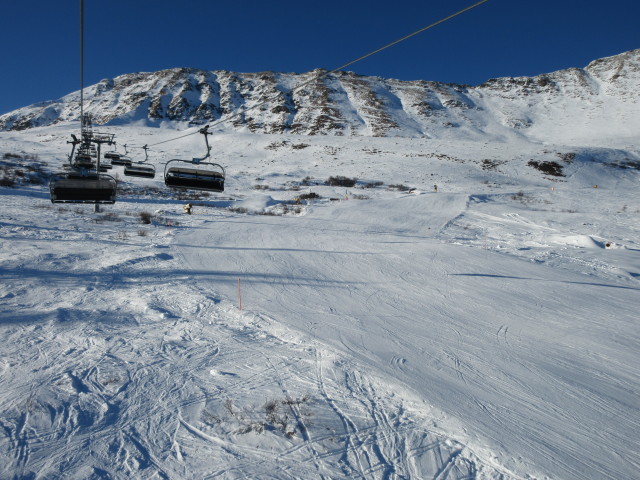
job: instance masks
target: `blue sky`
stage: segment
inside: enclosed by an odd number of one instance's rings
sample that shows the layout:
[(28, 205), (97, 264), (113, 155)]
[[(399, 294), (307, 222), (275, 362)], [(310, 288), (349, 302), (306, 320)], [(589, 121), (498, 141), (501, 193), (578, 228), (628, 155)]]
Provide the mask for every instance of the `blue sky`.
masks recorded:
[[(476, 0), (343, 0), (307, 1), (121, 0), (85, 0), (85, 86), (120, 74), (176, 67), (192, 67), (210, 70), (303, 72), (317, 68), (332, 69), (472, 4)], [(492, 77), (534, 75), (570, 67), (584, 67), (591, 60), (640, 48), (640, 2), (636, 0), (611, 0), (607, 2), (587, 0), (490, 0), (475, 9), (348, 68), (360, 74), (411, 80), (420, 79), (476, 85)], [(79, 0), (4, 0), (1, 7), (0, 26), (2, 37), (0, 88), (0, 113), (41, 101), (56, 99), (79, 88)]]

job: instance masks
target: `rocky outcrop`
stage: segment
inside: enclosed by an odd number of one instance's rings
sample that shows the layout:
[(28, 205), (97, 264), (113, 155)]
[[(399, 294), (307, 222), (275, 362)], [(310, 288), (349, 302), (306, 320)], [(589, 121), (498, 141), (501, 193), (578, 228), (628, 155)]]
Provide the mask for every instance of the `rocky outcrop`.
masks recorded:
[[(586, 112), (612, 103), (638, 106), (640, 95), (640, 49), (594, 61), (583, 69), (573, 68), (531, 77), (512, 77), (492, 79), (476, 87), (421, 81), (412, 82), (363, 76), (350, 72), (328, 73), (321, 69), (302, 74), (265, 72), (247, 74), (179, 68), (149, 73), (135, 73), (104, 80), (84, 90), (84, 110), (92, 115), (94, 124), (124, 123), (143, 120), (151, 124), (167, 121), (199, 125), (216, 123), (222, 129), (267, 133), (312, 135), (417, 136), (446, 137), (448, 129), (468, 138), (488, 132), (525, 131), (545, 122), (555, 122), (566, 106), (580, 108)], [(79, 120), (79, 91), (54, 101), (28, 106), (0, 116), (0, 130), (18, 130)]]

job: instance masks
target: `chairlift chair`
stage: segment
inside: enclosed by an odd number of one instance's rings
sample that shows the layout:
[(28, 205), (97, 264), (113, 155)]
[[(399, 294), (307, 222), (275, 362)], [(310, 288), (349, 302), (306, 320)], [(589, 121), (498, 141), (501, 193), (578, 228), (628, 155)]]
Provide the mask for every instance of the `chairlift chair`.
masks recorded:
[(73, 141), (67, 143), (72, 143), (72, 149), (66, 169), (71, 171), (57, 173), (52, 176), (49, 183), (51, 203), (92, 203), (97, 204), (101, 203), (110, 204), (115, 203), (116, 197), (116, 182), (114, 178), (108, 175), (97, 172), (93, 160), (81, 149), (74, 158), (75, 147), (81, 142), (72, 134)]
[(82, 168), (89, 169), (94, 168), (96, 164), (94, 160), (90, 155), (83, 153), (78, 153), (74, 161), (74, 166), (78, 168)]
[(145, 178), (154, 178), (156, 171), (154, 166), (148, 163), (148, 156), (147, 152), (148, 146), (141, 147), (145, 150), (145, 161), (141, 162), (131, 163), (125, 166), (124, 171), (124, 176), (129, 176)]
[(109, 175), (101, 174), (90, 172), (75, 171), (70, 173), (63, 173), (55, 174), (51, 179), (49, 183), (51, 203), (88, 203), (113, 204), (116, 200), (116, 182), (114, 178)]
[(125, 166), (130, 166), (133, 162), (130, 157), (129, 157), (125, 155), (119, 155), (116, 157), (112, 157), (111, 159), (111, 163), (112, 165)]
[(216, 163), (204, 161), (210, 157), (210, 148), (207, 137), (209, 134), (207, 126), (199, 131), (204, 135), (207, 148), (207, 154), (202, 158), (193, 158), (191, 161), (179, 159), (173, 159), (166, 163), (164, 173), (165, 185), (173, 188), (217, 192), (224, 192), (225, 171), (224, 167)]
[(111, 154), (110, 157), (107, 157), (107, 153), (104, 157), (112, 159), (111, 160), (112, 165), (129, 166), (133, 163), (131, 159), (128, 155), (127, 144), (124, 145), (125, 150), (125, 154), (119, 154), (115, 152), (107, 152)]
[[(113, 165), (113, 160), (114, 160), (118, 161), (121, 157), (122, 155), (115, 150), (111, 150), (113, 151), (105, 152), (104, 154), (104, 158), (107, 159), (111, 160), (111, 161)], [(113, 144), (116, 145), (116, 143), (114, 140)], [(115, 163), (116, 165), (119, 163)]]
[[(190, 168), (179, 166), (170, 166), (171, 163), (192, 163), (188, 161), (177, 159), (172, 159), (167, 164), (165, 168), (165, 184), (170, 187), (181, 189), (188, 189), (217, 192), (223, 192), (225, 175), (224, 168), (220, 165), (215, 163), (205, 162), (198, 164), (198, 168)], [(202, 166), (209, 166), (217, 170), (213, 170)]]
[[(114, 151), (105, 152), (104, 154), (104, 158), (107, 159), (119, 158), (120, 156), (120, 155), (117, 151), (113, 150)], [(116, 142), (114, 141), (113, 143), (115, 144)]]

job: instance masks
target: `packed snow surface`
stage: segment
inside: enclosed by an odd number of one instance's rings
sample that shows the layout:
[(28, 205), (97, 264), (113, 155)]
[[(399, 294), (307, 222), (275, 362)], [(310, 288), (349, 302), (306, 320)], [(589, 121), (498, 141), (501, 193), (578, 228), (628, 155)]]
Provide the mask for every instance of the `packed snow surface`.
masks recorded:
[[(139, 478), (586, 479), (634, 479), (640, 468), (640, 329), (639, 150), (634, 146), (613, 142), (587, 146), (532, 143), (518, 136), (472, 142), (398, 138), (276, 136), (226, 133), (211, 138), (215, 159), (228, 169), (225, 193), (178, 199), (163, 186), (161, 173), (155, 180), (130, 180), (114, 167), (124, 189), (113, 206), (51, 205), (46, 185), (1, 187), (0, 239), (0, 478)], [(0, 152), (45, 161), (50, 172), (61, 168), (72, 127), (57, 126), (0, 135)], [(151, 156), (160, 173), (167, 159), (200, 156), (204, 147), (200, 134), (161, 145)], [(121, 144), (152, 144), (184, 134), (170, 128), (108, 127)], [(325, 185), (328, 178), (358, 178), (354, 187)], [(549, 175), (537, 167), (555, 161), (565, 176)], [(182, 213), (187, 200), (195, 206), (192, 216)], [(142, 213), (150, 214), (151, 224), (141, 223)]]

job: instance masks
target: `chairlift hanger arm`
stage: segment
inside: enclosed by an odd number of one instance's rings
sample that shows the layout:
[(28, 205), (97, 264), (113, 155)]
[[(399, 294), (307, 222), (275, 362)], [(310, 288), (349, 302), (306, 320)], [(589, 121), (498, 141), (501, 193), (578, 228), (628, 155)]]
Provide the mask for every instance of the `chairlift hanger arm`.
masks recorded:
[(211, 135), (212, 133), (208, 131), (209, 127), (209, 125), (207, 125), (198, 131), (202, 134), (204, 135), (207, 151), (206, 155), (204, 157), (200, 158), (194, 158), (193, 161), (194, 163), (198, 163), (205, 160), (210, 157), (211, 146), (210, 145), (208, 141), (208, 135)]

